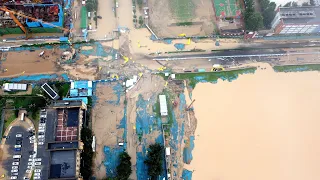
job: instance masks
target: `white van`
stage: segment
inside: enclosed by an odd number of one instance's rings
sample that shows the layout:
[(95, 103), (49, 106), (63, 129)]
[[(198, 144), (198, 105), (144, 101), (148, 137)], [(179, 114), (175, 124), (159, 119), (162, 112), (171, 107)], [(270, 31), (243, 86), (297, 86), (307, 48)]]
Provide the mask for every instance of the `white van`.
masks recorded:
[(20, 119), (22, 122), (24, 119), (25, 115), (26, 114), (22, 113)]
[(21, 145), (15, 145), (14, 148), (21, 148)]
[(14, 155), (13, 157), (14, 159), (19, 158), (21, 158), (21, 155)]

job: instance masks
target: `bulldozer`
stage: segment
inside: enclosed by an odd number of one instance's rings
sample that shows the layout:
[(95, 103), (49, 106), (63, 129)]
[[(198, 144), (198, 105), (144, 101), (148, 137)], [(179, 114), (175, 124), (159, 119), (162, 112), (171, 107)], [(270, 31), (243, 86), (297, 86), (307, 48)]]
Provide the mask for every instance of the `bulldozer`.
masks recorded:
[(211, 72), (218, 71), (224, 71), (224, 67), (219, 64), (214, 64), (212, 67)]

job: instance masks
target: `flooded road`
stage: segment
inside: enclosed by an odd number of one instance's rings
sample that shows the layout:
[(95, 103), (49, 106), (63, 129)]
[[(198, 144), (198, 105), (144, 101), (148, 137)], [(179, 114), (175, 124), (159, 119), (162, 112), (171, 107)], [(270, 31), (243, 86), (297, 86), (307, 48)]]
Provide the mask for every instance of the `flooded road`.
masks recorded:
[(231, 82), (220, 81), (216, 84), (204, 83), (197, 84), (192, 94), (195, 101), (194, 106), (198, 124), (195, 135), (196, 139), (190, 170), (194, 170), (193, 180), (299, 180), (306, 179), (313, 180), (320, 179), (320, 117), (320, 73), (316, 72), (282, 73), (275, 73), (270, 66), (263, 64), (267, 69), (257, 70), (255, 74), (240, 75), (238, 79)]

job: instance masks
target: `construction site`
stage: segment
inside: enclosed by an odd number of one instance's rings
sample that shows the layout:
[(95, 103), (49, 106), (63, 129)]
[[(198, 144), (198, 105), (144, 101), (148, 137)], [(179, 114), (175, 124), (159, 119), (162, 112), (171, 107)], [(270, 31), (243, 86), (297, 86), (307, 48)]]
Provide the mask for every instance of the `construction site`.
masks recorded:
[[(0, 3), (0, 35), (6, 38), (13, 38), (19, 39), (19, 35), (26, 35), (21, 39), (25, 38), (26, 39), (39, 37), (43, 36), (50, 37), (57, 36), (55, 37), (68, 36), (71, 23), (70, 14), (67, 9), (63, 10), (68, 6), (67, 1), (39, 0), (20, 1), (20, 0), (13, 1), (1, 0)], [(11, 34), (16, 34), (16, 36), (12, 36)]]

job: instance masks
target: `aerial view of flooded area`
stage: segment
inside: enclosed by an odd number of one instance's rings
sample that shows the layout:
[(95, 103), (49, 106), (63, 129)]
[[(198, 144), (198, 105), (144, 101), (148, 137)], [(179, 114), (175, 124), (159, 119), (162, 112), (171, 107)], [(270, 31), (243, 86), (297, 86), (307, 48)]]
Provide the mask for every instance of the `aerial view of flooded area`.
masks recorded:
[(192, 93), (192, 98), (196, 99), (194, 106), (195, 114), (198, 120), (195, 136), (195, 147), (193, 153), (193, 160), (189, 168), (193, 170), (193, 179), (201, 180), (285, 180), (320, 179), (320, 169), (318, 164), (320, 160), (320, 145), (319, 141), (320, 137), (319, 105), (320, 99), (320, 73), (315, 71), (282, 73), (276, 72), (268, 65), (262, 63), (254, 74), (239, 75), (237, 79), (231, 82), (219, 80), (216, 84), (208, 83), (198, 83)]

